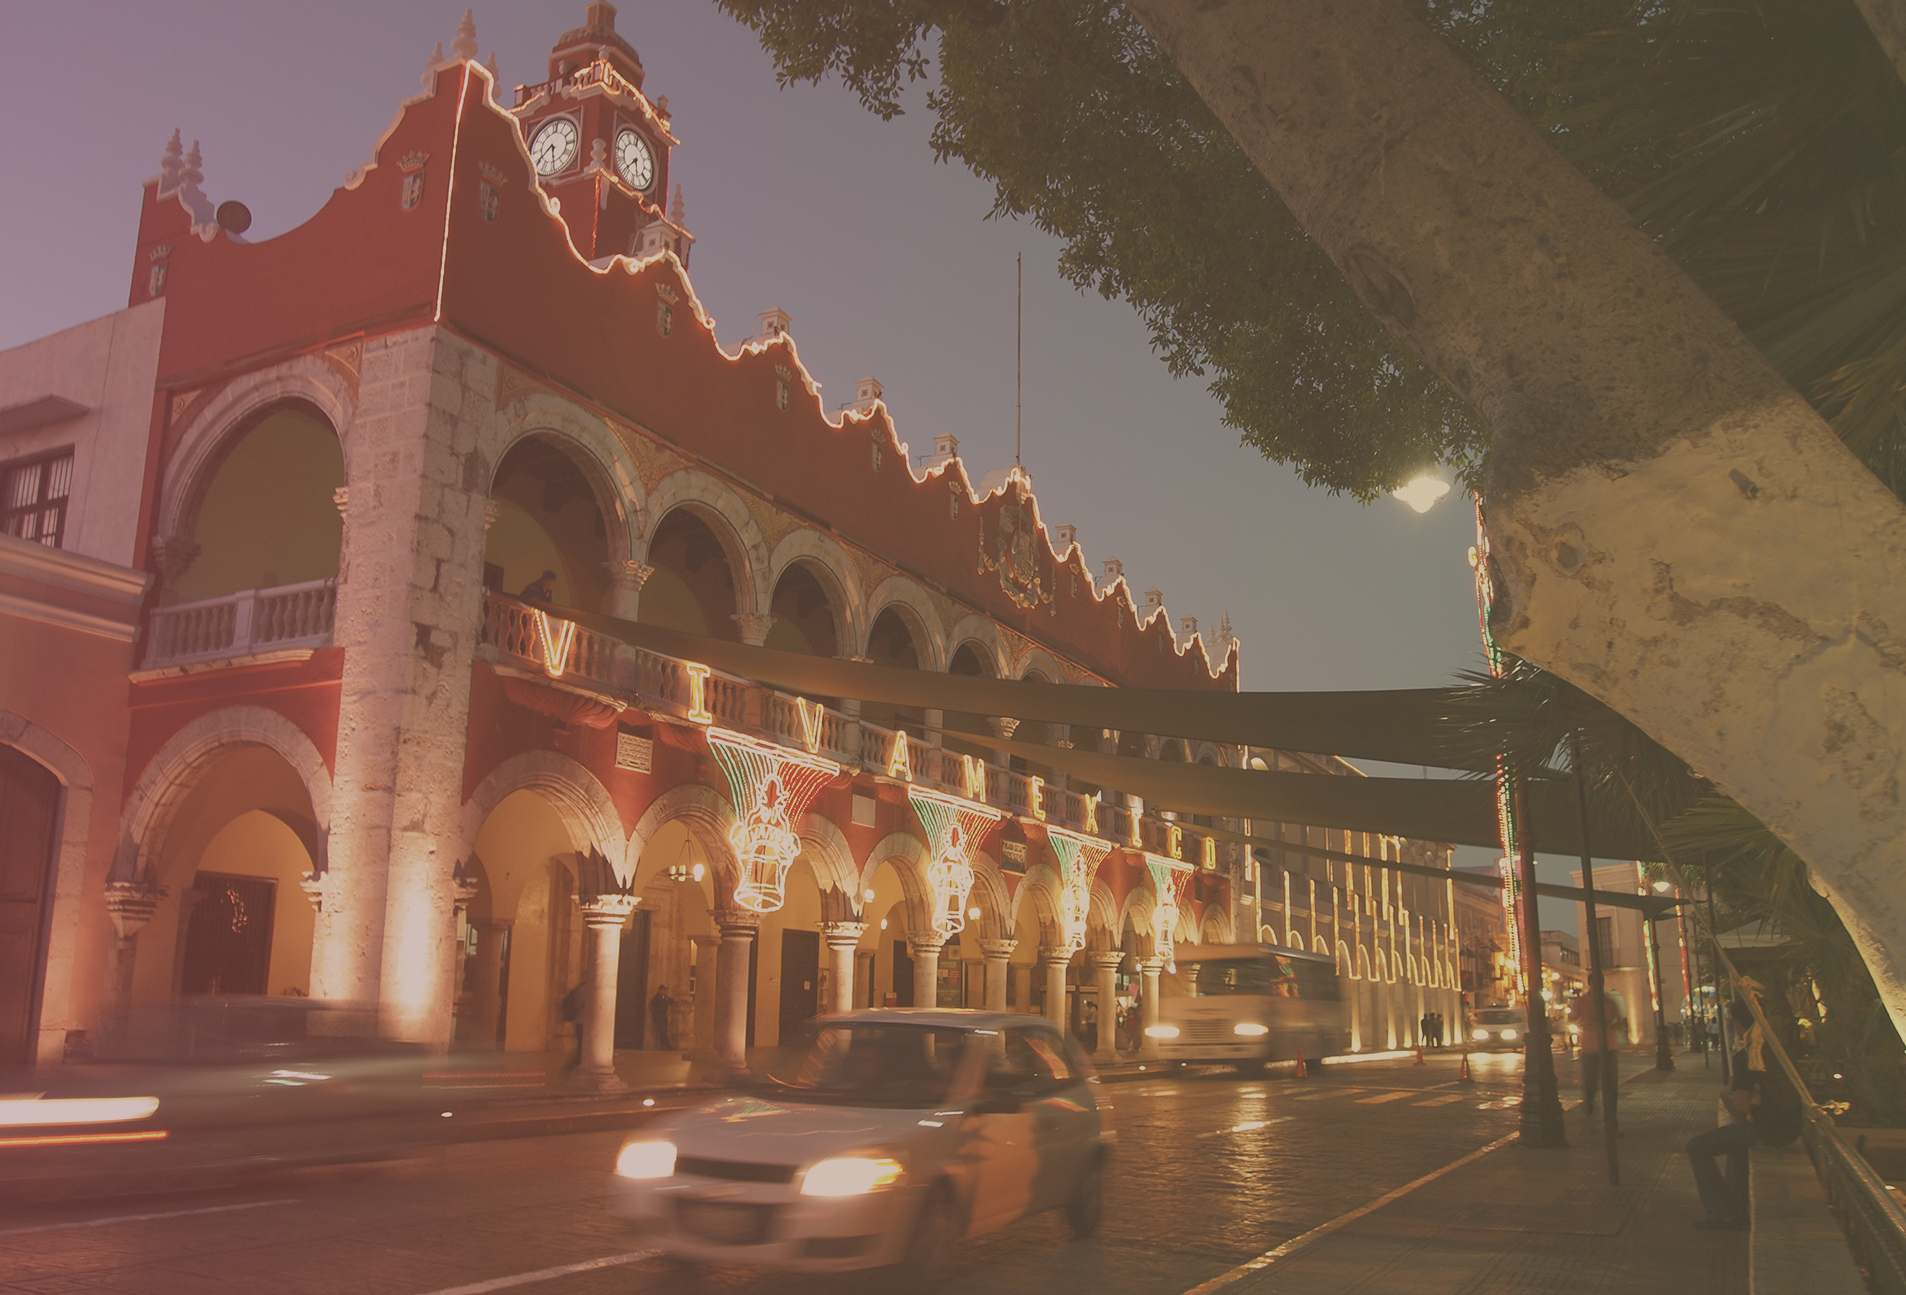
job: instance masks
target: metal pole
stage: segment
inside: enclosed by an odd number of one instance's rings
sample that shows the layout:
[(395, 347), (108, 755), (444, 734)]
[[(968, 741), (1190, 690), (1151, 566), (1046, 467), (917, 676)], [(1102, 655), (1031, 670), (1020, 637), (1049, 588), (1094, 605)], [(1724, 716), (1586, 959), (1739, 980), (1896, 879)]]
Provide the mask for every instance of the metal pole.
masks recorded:
[[(1519, 1133), (1520, 1144), (1527, 1147), (1560, 1148), (1568, 1146), (1559, 1097), (1544, 1002), (1541, 997), (1542, 976), (1541, 937), (1533, 853), (1526, 830), (1519, 841), (1513, 865), (1518, 892), (1517, 913), (1522, 964), (1527, 992), (1525, 996), (1526, 1037), (1523, 1097)], [(1527, 825), (1521, 781), (1511, 773), (1518, 820)]]
[(1665, 987), (1662, 979), (1658, 931), (1654, 914), (1644, 914), (1644, 924), (1655, 989), (1654, 1011), (1657, 1040), (1655, 1069), (1671, 1073), (1676, 1067), (1668, 1040), (1665, 1012)]
[(1722, 970), (1724, 966), (1713, 894), (1711, 873), (1704, 859), (1703, 868), (1708, 924), (1714, 955), (1712, 961), (1715, 989), (1715, 1006), (1721, 1046), (1721, 1080), (1724, 1085), (1731, 1085), (1732, 1052), (1730, 1023), (1726, 1000), (1722, 991)]
[(1596, 884), (1589, 838), (1586, 780), (1579, 730), (1571, 736), (1572, 762), (1574, 766), (1586, 928), (1583, 933), (1588, 952), (1589, 1008), (1593, 1019), (1589, 1026), (1597, 1032), (1599, 1051), (1596, 1063), (1600, 1069), (1608, 1175), (1611, 1186), (1619, 1184), (1617, 1104), (1619, 1076), (1618, 1068), (1612, 1064), (1605, 995), (1605, 981), (1595, 896)]

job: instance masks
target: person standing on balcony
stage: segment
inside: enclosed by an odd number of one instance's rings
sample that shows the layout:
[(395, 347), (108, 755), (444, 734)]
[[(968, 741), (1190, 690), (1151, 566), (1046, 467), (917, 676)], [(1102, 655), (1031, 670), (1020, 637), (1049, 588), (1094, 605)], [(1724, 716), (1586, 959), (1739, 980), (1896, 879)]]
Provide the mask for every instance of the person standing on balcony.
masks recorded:
[(530, 604), (549, 604), (553, 602), (557, 576), (553, 570), (545, 570), (538, 579), (526, 586), (518, 596), (520, 601)]

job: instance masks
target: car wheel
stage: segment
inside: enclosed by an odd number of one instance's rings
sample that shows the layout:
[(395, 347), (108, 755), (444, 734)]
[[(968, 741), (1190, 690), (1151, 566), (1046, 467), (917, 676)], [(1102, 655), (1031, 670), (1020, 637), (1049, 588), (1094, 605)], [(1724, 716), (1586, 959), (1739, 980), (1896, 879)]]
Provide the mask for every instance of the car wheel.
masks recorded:
[(958, 1220), (951, 1193), (943, 1186), (937, 1188), (929, 1195), (918, 1216), (901, 1264), (901, 1275), (923, 1289), (933, 1289), (944, 1280), (950, 1271), (953, 1250), (959, 1236)]
[(1104, 1156), (1099, 1154), (1094, 1156), (1082, 1175), (1071, 1199), (1066, 1206), (1067, 1221), (1075, 1238), (1083, 1239), (1092, 1236), (1099, 1227), (1103, 1212)]
[(708, 1267), (702, 1262), (673, 1255), (662, 1255), (659, 1260), (659, 1268), (664, 1281), (664, 1290), (692, 1292), (704, 1289)]

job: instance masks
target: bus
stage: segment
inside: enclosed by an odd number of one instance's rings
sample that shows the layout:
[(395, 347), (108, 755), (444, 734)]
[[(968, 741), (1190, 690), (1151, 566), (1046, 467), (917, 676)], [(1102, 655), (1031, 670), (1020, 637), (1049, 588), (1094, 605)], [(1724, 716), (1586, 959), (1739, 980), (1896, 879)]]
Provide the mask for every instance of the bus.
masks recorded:
[(1160, 1059), (1180, 1063), (1228, 1063), (1247, 1073), (1258, 1071), (1269, 1061), (1340, 1054), (1349, 1048), (1348, 1018), (1333, 958), (1273, 945), (1182, 945), (1160, 977), (1159, 1021), (1145, 1030)]

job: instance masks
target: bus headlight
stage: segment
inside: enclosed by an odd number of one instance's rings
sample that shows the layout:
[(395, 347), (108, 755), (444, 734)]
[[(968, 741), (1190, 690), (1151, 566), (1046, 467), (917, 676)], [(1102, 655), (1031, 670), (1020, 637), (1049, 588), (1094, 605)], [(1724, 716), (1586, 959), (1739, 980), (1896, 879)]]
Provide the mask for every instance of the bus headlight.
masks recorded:
[(1518, 1038), (1518, 1032), (1513, 1028), (1505, 1028), (1501, 1033), (1501, 1038), (1505, 1041), (1513, 1041)]
[(1487, 1029), (1477, 1028), (1472, 1031), (1472, 1039), (1479, 1041), (1486, 1040), (1489, 1036)]
[(1262, 1024), (1245, 1022), (1234, 1025), (1233, 1030), (1234, 1035), (1250, 1037), (1260, 1037), (1268, 1034), (1268, 1027)]
[(1178, 1025), (1160, 1024), (1145, 1027), (1144, 1033), (1147, 1037), (1159, 1039), (1175, 1039), (1181, 1034)]

